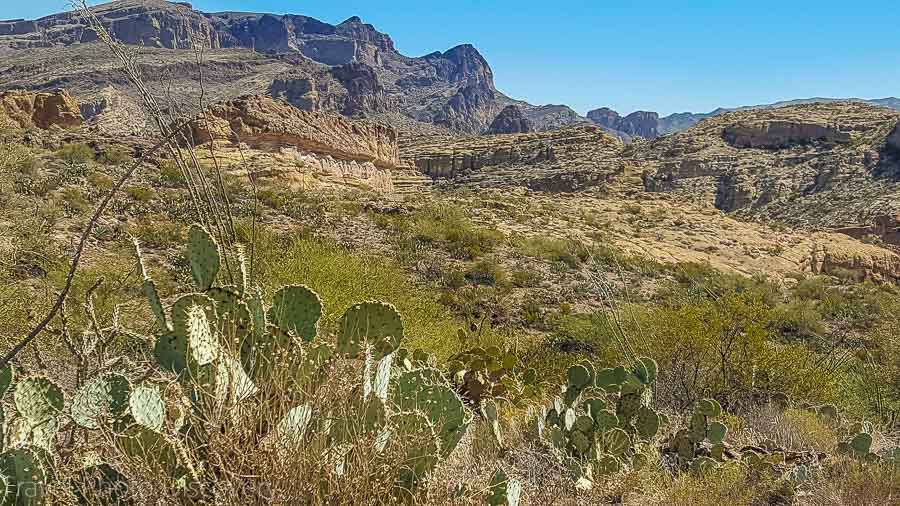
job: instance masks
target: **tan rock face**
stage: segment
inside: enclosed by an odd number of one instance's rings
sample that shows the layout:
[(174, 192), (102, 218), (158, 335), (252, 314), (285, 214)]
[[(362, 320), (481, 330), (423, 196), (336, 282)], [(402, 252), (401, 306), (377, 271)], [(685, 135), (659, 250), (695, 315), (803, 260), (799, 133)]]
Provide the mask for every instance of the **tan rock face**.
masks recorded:
[(337, 160), (369, 162), (380, 168), (393, 168), (400, 165), (396, 132), (389, 127), (365, 121), (354, 121), (335, 114), (302, 111), (288, 104), (262, 96), (249, 96), (211, 106), (206, 117), (193, 125), (193, 139), (197, 144), (222, 140), (234, 143), (243, 143), (257, 149), (272, 150), (283, 148), (294, 148), (300, 151), (333, 157)]
[(816, 142), (820, 142), (836, 144), (845, 144), (851, 141), (850, 134), (825, 125), (805, 122), (779, 121), (764, 121), (751, 123), (741, 123), (727, 126), (723, 132), (723, 136), (728, 143), (735, 147), (742, 148), (782, 149), (796, 145), (809, 144)]
[(30, 128), (34, 127), (45, 129), (55, 126), (63, 128), (75, 127), (81, 125), (83, 120), (78, 103), (66, 91), (58, 91), (50, 93), (34, 93), (22, 91), (12, 91), (0, 93), (0, 115), (4, 116), (12, 123), (21, 128)]

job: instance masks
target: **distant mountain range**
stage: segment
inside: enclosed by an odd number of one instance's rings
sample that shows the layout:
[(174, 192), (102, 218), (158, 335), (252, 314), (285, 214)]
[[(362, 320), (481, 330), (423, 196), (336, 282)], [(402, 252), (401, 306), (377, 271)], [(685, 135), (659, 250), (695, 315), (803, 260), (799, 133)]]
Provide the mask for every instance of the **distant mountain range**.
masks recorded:
[[(190, 50), (196, 36), (208, 49), (204, 72), (207, 97), (222, 100), (249, 93), (267, 94), (306, 110), (328, 111), (356, 117), (370, 117), (390, 124), (402, 132), (414, 134), (435, 130), (450, 134), (514, 133), (524, 130), (544, 131), (582, 123), (594, 123), (626, 141), (634, 137), (654, 138), (689, 128), (703, 119), (738, 109), (718, 109), (708, 113), (679, 113), (661, 117), (656, 112), (639, 111), (623, 116), (608, 108), (595, 109), (583, 117), (567, 105), (534, 105), (507, 96), (495, 88), (492, 68), (474, 46), (467, 44), (419, 57), (401, 55), (390, 36), (354, 16), (335, 26), (303, 15), (231, 12), (209, 13), (194, 10), (189, 3), (158, 0), (120, 0), (92, 7), (100, 22), (122, 43), (141, 48), (145, 76), (152, 81), (164, 79), (170, 88), (186, 90), (198, 88), (197, 73), (186, 70), (193, 56)], [(0, 90), (20, 88), (41, 92), (64, 87), (85, 105), (85, 116), (93, 116), (116, 104), (138, 103), (112, 64), (109, 52), (97, 49), (99, 36), (73, 11), (37, 19), (0, 21)], [(838, 99), (813, 98), (738, 108), (766, 108)], [(875, 100), (851, 99), (900, 110), (900, 99), (894, 97)], [(125, 94), (113, 99), (111, 93)]]
[(832, 98), (816, 97), (812, 98), (788, 100), (765, 104), (746, 106), (735, 108), (719, 108), (707, 113), (696, 113), (688, 112), (676, 113), (663, 117), (654, 112), (642, 111), (637, 111), (623, 117), (610, 108), (600, 108), (588, 112), (587, 118), (597, 124), (613, 132), (626, 139), (637, 136), (650, 139), (684, 130), (693, 126), (704, 119), (735, 111), (758, 109), (767, 109), (814, 103), (826, 103), (848, 101), (865, 103), (900, 111), (900, 98), (892, 97), (877, 99), (843, 98)]

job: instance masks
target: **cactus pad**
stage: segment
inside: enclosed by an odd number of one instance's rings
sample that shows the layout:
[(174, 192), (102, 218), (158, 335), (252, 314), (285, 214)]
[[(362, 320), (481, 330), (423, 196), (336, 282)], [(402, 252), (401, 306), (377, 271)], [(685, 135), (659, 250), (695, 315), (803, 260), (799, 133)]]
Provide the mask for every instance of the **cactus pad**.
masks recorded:
[(727, 434), (728, 429), (726, 425), (720, 422), (713, 422), (709, 424), (707, 431), (707, 437), (709, 441), (715, 445), (723, 442)]
[(344, 314), (341, 320), (338, 338), (338, 351), (352, 358), (357, 357), (364, 347), (364, 343), (371, 345), (377, 359), (396, 350), (403, 339), (404, 333), (401, 316), (393, 305), (377, 302), (365, 302), (351, 307)]
[(0, 400), (4, 397), (13, 383), (15, 374), (13, 368), (11, 364), (7, 365), (7, 366), (0, 370)]
[(631, 448), (632, 444), (630, 437), (624, 430), (618, 428), (612, 429), (603, 435), (603, 441), (606, 451), (611, 454), (617, 456), (622, 456)]
[(277, 429), (282, 444), (289, 445), (295, 445), (301, 442), (306, 432), (312, 418), (312, 408), (307, 405), (302, 405), (291, 409), (282, 419), (278, 424)]
[(621, 468), (621, 461), (613, 455), (607, 454), (601, 454), (598, 458), (596, 464), (596, 469), (599, 475), (609, 475), (618, 472)]
[(199, 291), (205, 291), (212, 287), (220, 267), (220, 257), (218, 245), (206, 229), (199, 225), (195, 224), (189, 228), (187, 255), (190, 265), (192, 275), (196, 286)]
[(638, 360), (635, 370), (635, 374), (643, 384), (648, 385), (655, 381), (657, 375), (658, 365), (654, 359), (647, 357), (640, 357)]
[(580, 390), (588, 386), (592, 380), (591, 374), (588, 368), (581, 364), (575, 365), (569, 368), (567, 372), (567, 377), (568, 385), (578, 390)]
[(135, 388), (131, 394), (128, 402), (132, 416), (137, 423), (146, 428), (156, 431), (161, 431), (164, 427), (165, 419), (166, 415), (165, 404), (157, 389), (150, 387), (141, 386)]
[(14, 394), (14, 400), (17, 411), (23, 417), (35, 423), (41, 422), (54, 417), (63, 409), (65, 402), (62, 389), (48, 378), (40, 376), (35, 376), (24, 379), (17, 384)]
[(47, 485), (47, 478), (41, 458), (37, 450), (27, 446), (8, 450), (0, 454), (0, 473), (4, 476), (7, 486), (4, 504), (28, 506), (42, 504)]
[(310, 342), (317, 336), (318, 323), (322, 313), (322, 304), (318, 295), (308, 287), (301, 285), (284, 287), (275, 293), (272, 306), (268, 312), (268, 320), (285, 332), (297, 337), (305, 342)]
[(518, 506), (521, 495), (521, 485), (518, 481), (510, 479), (502, 469), (498, 469), (492, 477), (485, 500), (490, 506)]
[(714, 399), (703, 399), (698, 402), (696, 412), (702, 415), (707, 417), (711, 417), (715, 418), (721, 415), (722, 411), (721, 405)]
[(850, 441), (850, 446), (857, 455), (866, 455), (870, 450), (873, 440), (871, 435), (862, 431), (861, 433), (855, 435)]
[(645, 440), (653, 438), (657, 433), (660, 427), (660, 417), (655, 411), (645, 406), (641, 406), (638, 411), (637, 417), (635, 421), (635, 427), (640, 437)]
[(100, 425), (100, 420), (105, 418), (114, 421), (124, 415), (128, 407), (128, 400), (131, 388), (130, 382), (124, 376), (117, 374), (107, 374), (94, 379), (80, 388), (72, 398), (71, 415), (75, 422), (82, 427), (90, 429), (98, 429)]

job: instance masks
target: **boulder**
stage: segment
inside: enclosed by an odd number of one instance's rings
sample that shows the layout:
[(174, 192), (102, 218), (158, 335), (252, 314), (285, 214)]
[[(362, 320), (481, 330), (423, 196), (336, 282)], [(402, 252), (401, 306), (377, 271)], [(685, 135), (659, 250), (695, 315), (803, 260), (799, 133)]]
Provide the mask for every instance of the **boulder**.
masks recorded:
[(501, 111), (501, 113), (494, 119), (487, 132), (489, 135), (504, 134), (529, 133), (535, 131), (534, 126), (530, 119), (525, 117), (521, 109), (515, 105), (509, 105)]

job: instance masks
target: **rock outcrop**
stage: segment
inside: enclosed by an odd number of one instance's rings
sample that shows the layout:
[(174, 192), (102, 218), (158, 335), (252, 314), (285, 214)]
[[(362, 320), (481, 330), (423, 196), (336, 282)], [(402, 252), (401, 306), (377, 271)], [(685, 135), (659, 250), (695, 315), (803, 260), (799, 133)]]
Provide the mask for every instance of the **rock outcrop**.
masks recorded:
[(772, 219), (794, 226), (825, 229), (852, 228), (881, 216), (900, 214), (900, 165), (895, 155), (888, 154), (892, 132), (900, 119), (900, 114), (890, 109), (857, 102), (833, 102), (804, 104), (775, 108), (745, 110), (711, 117), (691, 128), (633, 148), (634, 159), (642, 171), (645, 191), (670, 193), (677, 198), (712, 206), (753, 219)]
[(723, 138), (734, 147), (743, 148), (781, 149), (798, 145), (809, 144), (816, 142), (831, 144), (845, 144), (851, 141), (850, 134), (827, 125), (806, 122), (784, 121), (762, 121), (749, 123), (740, 123), (726, 126), (723, 131)]
[(506, 134), (529, 133), (535, 130), (532, 122), (524, 116), (523, 112), (518, 106), (510, 105), (505, 108), (494, 120), (486, 133), (491, 135), (502, 134)]
[(51, 93), (35, 93), (23, 91), (13, 91), (0, 93), (0, 115), (13, 125), (22, 128), (30, 128), (35, 127), (43, 129), (54, 127), (69, 128), (82, 125), (83, 119), (79, 105), (65, 90), (59, 90)]
[(900, 154), (900, 122), (898, 122), (889, 135), (886, 141), (886, 145), (888, 149), (896, 153)]
[(587, 118), (601, 126), (616, 132), (620, 132), (630, 137), (641, 137), (647, 139), (654, 139), (659, 137), (659, 116), (656, 112), (638, 111), (634, 112), (624, 117), (620, 116), (616, 111), (608, 108), (600, 108), (588, 112)]
[(370, 122), (349, 120), (339, 115), (316, 112), (302, 111), (288, 104), (263, 96), (248, 96), (211, 106), (206, 117), (192, 125), (193, 140), (199, 144), (214, 141), (225, 141), (232, 144), (243, 143), (253, 148), (268, 151), (285, 148), (346, 161), (369, 162), (380, 168), (393, 168), (400, 164), (396, 132), (392, 128)]

